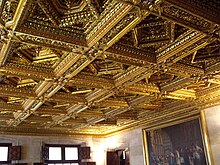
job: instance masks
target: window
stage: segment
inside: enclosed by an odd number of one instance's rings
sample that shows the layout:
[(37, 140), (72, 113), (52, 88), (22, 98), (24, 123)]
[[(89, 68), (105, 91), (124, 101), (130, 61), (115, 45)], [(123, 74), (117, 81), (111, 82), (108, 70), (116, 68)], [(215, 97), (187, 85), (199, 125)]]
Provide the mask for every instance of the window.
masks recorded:
[(48, 147), (49, 153), (49, 159), (44, 161), (49, 165), (68, 165), (79, 165), (80, 161), (78, 155), (78, 150), (80, 146), (78, 145), (60, 145), (46, 144), (45, 147)]
[(49, 147), (49, 160), (62, 160), (62, 153), (61, 150), (62, 152), (61, 147)]
[(13, 145), (10, 143), (0, 143), (0, 156), (1, 154), (0, 159), (0, 164), (11, 163), (11, 162), (12, 161), (8, 160), (9, 154), (9, 147)]
[(65, 147), (65, 160), (78, 160), (78, 148), (74, 147)]

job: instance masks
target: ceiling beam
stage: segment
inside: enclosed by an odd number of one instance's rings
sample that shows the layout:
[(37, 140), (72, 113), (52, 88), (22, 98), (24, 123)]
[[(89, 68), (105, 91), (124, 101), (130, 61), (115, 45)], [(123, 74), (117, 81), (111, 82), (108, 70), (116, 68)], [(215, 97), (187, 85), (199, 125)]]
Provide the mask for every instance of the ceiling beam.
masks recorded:
[(46, 68), (42, 66), (41, 67), (37, 67), (32, 65), (25, 65), (13, 63), (8, 63), (5, 65), (0, 67), (0, 73), (9, 76), (13, 76), (22, 78), (26, 78), (36, 80), (38, 81), (47, 79), (51, 79), (55, 78), (55, 75), (53, 74), (53, 70), (49, 68)]
[(209, 44), (208, 40), (204, 37), (206, 37), (206, 35), (198, 32), (192, 31), (191, 30), (184, 33), (184, 34), (172, 43), (167, 46), (161, 48), (157, 50), (158, 55), (157, 56), (157, 62), (158, 64), (165, 63), (175, 63), (187, 56), (191, 54)]
[[(168, 2), (176, 7), (181, 9), (189, 13), (192, 13), (198, 17), (202, 18), (208, 21), (218, 24), (220, 24), (220, 20), (219, 15), (220, 15), (219, 6), (220, 5), (218, 1), (215, 2), (217, 3), (200, 2), (202, 1), (197, 0), (194, 2), (193, 2), (189, 0), (177, 0), (179, 1), (171, 0), (166, 0), (164, 1)], [(211, 6), (212, 5), (214, 6)], [(210, 7), (207, 7), (208, 6)]]
[[(98, 41), (103, 37), (121, 20), (125, 17), (132, 8), (132, 6), (130, 5), (126, 5), (118, 2), (114, 0), (112, 0), (112, 3), (109, 3), (108, 7), (101, 13), (100, 17), (89, 26), (86, 31), (87, 35), (87, 40), (89, 47), (92, 47)], [(109, 48), (109, 45), (108, 46)]]
[(60, 14), (58, 13), (56, 9), (53, 8), (51, 3), (47, 0), (39, 0), (38, 3), (37, 3), (49, 19), (55, 26), (59, 26), (60, 22), (59, 21)]
[[(216, 15), (218, 15), (218, 11), (217, 13), (216, 10), (214, 15), (212, 15), (213, 13), (209, 8), (208, 11), (210, 15), (210, 10), (212, 14), (211, 18), (210, 16), (204, 16), (206, 12), (204, 12), (205, 7), (201, 8), (204, 4), (198, 1), (197, 3), (202, 5), (198, 8), (199, 5), (197, 5), (194, 8), (195, 5), (188, 1), (187, 2), (182, 0), (177, 2), (178, 1), (172, 0), (164, 0), (162, 4), (158, 9), (159, 10), (151, 11), (151, 12), (156, 15), (163, 18), (175, 23), (176, 23), (190, 29), (200, 32), (208, 34), (212, 34), (215, 27), (215, 21), (220, 19), (216, 18), (215, 20)], [(195, 12), (196, 9), (198, 9), (197, 11)]]
[[(1, 35), (5, 41), (5, 44), (4, 42), (0, 52), (0, 66), (2, 66), (4, 65), (9, 53), (13, 41), (12, 41), (14, 37), (14, 33), (13, 33), (16, 28), (17, 28), (18, 24), (22, 22), (22, 19), (26, 16), (27, 12), (28, 11), (30, 6), (31, 0), (20, 0), (17, 7), (14, 15), (13, 16), (12, 20), (9, 21), (4, 23), (4, 25), (3, 26), (3, 22), (1, 19), (1, 24), (2, 32), (4, 31), (5, 34), (1, 34)], [(2, 9), (2, 6), (1, 7)]]
[(198, 78), (188, 78), (182, 77), (184, 78), (179, 77), (169, 82), (164, 83), (160, 86), (161, 92), (172, 92), (186, 87), (195, 83), (196, 83), (197, 79)]

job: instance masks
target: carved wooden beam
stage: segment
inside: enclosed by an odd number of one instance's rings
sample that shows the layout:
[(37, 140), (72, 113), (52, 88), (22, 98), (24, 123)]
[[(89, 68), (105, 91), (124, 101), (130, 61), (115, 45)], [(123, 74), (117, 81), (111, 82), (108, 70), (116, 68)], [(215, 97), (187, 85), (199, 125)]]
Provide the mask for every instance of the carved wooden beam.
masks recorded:
[(158, 110), (161, 109), (163, 107), (161, 103), (157, 104), (159, 103), (152, 104), (154, 103), (143, 103), (145, 104), (141, 104), (135, 105), (135, 108), (133, 109), (142, 109), (140, 110), (144, 109), (142, 110), (146, 111)]
[(11, 29), (13, 32), (17, 27), (19, 23), (21, 23), (23, 18), (25, 17), (30, 6), (31, 0), (20, 0), (19, 2), (12, 20), (5, 23), (4, 27), (3, 24), (2, 20), (1, 22), (1, 25), (4, 30), (1, 32), (5, 31), (6, 34), (5, 35), (1, 34), (2, 37), (6, 39), (5, 43), (4, 43), (2, 48), (0, 52), (0, 66), (4, 65), (4, 64), (6, 60), (10, 49), (13, 41), (12, 42), (12, 38), (14, 38), (14, 35), (12, 31), (11, 33)]
[(212, 2), (208, 1), (204, 2), (202, 2), (198, 0), (191, 1), (189, 0), (177, 0), (179, 1), (171, 0), (166, 0), (164, 1), (168, 2), (176, 7), (188, 12), (188, 13), (192, 13), (198, 17), (200, 17), (211, 22), (218, 24), (220, 24), (220, 19), (219, 17), (220, 13), (219, 6), (220, 4), (218, 0), (216, 0)]
[(80, 32), (72, 30), (72, 31), (63, 30), (55, 27), (51, 27), (46, 25), (42, 25), (35, 22), (28, 22), (20, 26), (16, 29), (15, 34), (20, 40), (22, 42), (39, 45), (46, 46), (53, 48), (64, 50), (71, 51), (76, 45), (82, 47), (86, 47), (85, 36)]
[(160, 124), (160, 125), (164, 123), (166, 124), (167, 122), (172, 121), (184, 119), (194, 118), (198, 116), (199, 115), (199, 111), (209, 107), (218, 105), (220, 104), (219, 100), (219, 96), (214, 99), (209, 99), (203, 100), (205, 99), (199, 99), (192, 102), (176, 101), (168, 104), (164, 106), (163, 110), (157, 111), (155, 113), (151, 113), (145, 112), (139, 113), (139, 120), (135, 122), (128, 125), (127, 126), (131, 127), (135, 125), (135, 124), (142, 125), (142, 124), (146, 126), (146, 124), (149, 125), (149, 129), (152, 126), (158, 126), (158, 120)]
[(128, 107), (128, 103), (127, 102), (123, 100), (113, 99), (106, 99), (101, 101), (93, 104), (96, 106), (105, 107), (111, 107), (115, 108), (122, 107)]
[[(21, 113), (16, 115), (16, 121), (13, 121), (8, 124), (11, 126), (15, 126), (19, 124), (24, 120), (30, 116), (30, 114), (37, 110), (45, 101), (45, 99), (39, 101), (38, 98), (41, 97), (48, 99), (50, 98), (56, 93), (64, 86), (66, 82), (63, 78), (59, 79), (57, 84), (55, 84), (47, 80), (40, 82), (37, 86), (35, 90), (35, 92), (37, 96), (33, 99), (27, 99), (23, 104), (24, 110), (25, 111)], [(93, 61), (95, 57), (91, 58), (91, 57), (85, 59), (79, 60), (79, 58), (83, 55), (81, 54), (76, 55), (72, 55), (72, 53), (69, 53), (57, 66), (55, 69), (55, 74), (58, 78), (65, 73), (66, 75), (67, 69), (70, 74), (67, 73), (67, 76), (64, 78), (70, 79), (78, 73), (92, 61)], [(70, 98), (63, 97), (61, 98), (64, 102)], [(71, 67), (74, 63), (76, 63), (78, 67)], [(31, 113), (26, 114), (26, 111), (31, 111)], [(55, 98), (58, 97), (56, 94)], [(71, 68), (69, 71), (70, 66)]]
[(51, 3), (47, 0), (39, 0), (38, 3), (38, 4), (46, 15), (54, 25), (58, 26), (59, 24), (59, 20), (60, 16), (56, 9), (53, 8)]
[(193, 66), (180, 63), (176, 63), (172, 64), (172, 65), (168, 67), (168, 72), (173, 74), (177, 76), (184, 77), (199, 76), (203, 75), (205, 73), (204, 69)]
[(43, 66), (40, 67), (31, 65), (25, 65), (13, 63), (7, 63), (7, 64), (1, 67), (0, 68), (0, 72), (5, 75), (16, 76), (14, 77), (29, 78), (35, 80), (39, 80), (50, 79), (55, 78), (55, 76), (52, 72), (53, 70), (49, 68), (47, 68)]
[(158, 64), (165, 63), (175, 63), (182, 59), (183, 58), (193, 53), (199, 49), (207, 45), (208, 45), (208, 41), (205, 39), (206, 35), (204, 34), (193, 31), (188, 31), (185, 33), (180, 37), (172, 43), (164, 48), (159, 49), (157, 52), (158, 53), (157, 58), (157, 62)]
[(169, 92), (169, 93), (164, 95), (163, 97), (166, 98), (176, 99), (179, 100), (177, 99), (182, 100), (187, 100), (187, 99), (189, 100), (196, 99), (196, 94), (195, 94), (196, 92), (195, 91), (191, 91), (184, 89), (179, 89), (181, 90), (172, 91), (174, 92)]
[[(86, 43), (85, 43), (81, 41), (75, 41), (74, 38), (68, 38), (67, 40), (63, 40), (63, 38), (66, 38), (66, 36), (61, 34), (59, 35), (53, 34), (53, 32), (47, 30), (47, 27), (44, 28), (46, 29), (38, 29), (42, 32), (40, 34), (37, 29), (29, 29), (25, 27), (20, 27), (16, 30), (15, 34), (17, 38), (18, 38), (20, 42), (28, 44), (38, 45), (55, 49), (67, 51), (72, 51), (72, 49), (76, 47), (76, 45), (83, 48), (86, 47)], [(52, 29), (52, 31), (60, 31), (57, 29)], [(43, 28), (44, 27), (43, 25), (39, 25), (39, 27)], [(38, 27), (38, 25), (35, 26)], [(59, 32), (62, 33), (62, 31)]]
[[(154, 113), (147, 113), (147, 114), (144, 112), (139, 114), (139, 118), (141, 118), (147, 122), (158, 121), (160, 119), (170, 117), (168, 116), (178, 117), (182, 115), (181, 113), (185, 113), (187, 112), (190, 116), (191, 114), (189, 113), (195, 109), (197, 110), (197, 114), (198, 112), (198, 106), (193, 102), (187, 102), (179, 101), (175, 101), (169, 105), (165, 105), (163, 109), (159, 111), (155, 111)], [(141, 122), (141, 121), (142, 120), (138, 121)]]
[(40, 123), (44, 122), (47, 123), (48, 121), (48, 123), (52, 121), (52, 118), (50, 117), (45, 116), (47, 117), (42, 117), (31, 115), (33, 116), (30, 116), (23, 121), (30, 123), (28, 122), (32, 123), (30, 122)]
[[(93, 20), (97, 19), (97, 14), (93, 11), (95, 10), (91, 11), (93, 10), (87, 10), (89, 11), (84, 11), (80, 13), (74, 13), (67, 15), (65, 15), (60, 18), (60, 22), (59, 26), (62, 27), (68, 27), (72, 25), (74, 26), (76, 24), (82, 24), (86, 26), (88, 26), (88, 23), (92, 21)], [(92, 5), (89, 5), (89, 7), (92, 7)]]
[(70, 118), (62, 122), (62, 124), (87, 124), (87, 121), (84, 119), (76, 119)]
[(15, 104), (0, 103), (0, 111), (12, 111), (10, 112), (22, 111), (23, 109), (21, 105)]
[(214, 74), (219, 72), (220, 70), (220, 61), (216, 61), (215, 63), (211, 65), (206, 67), (205, 69), (205, 73), (208, 74)]
[(106, 8), (101, 14), (98, 20), (94, 21), (86, 31), (87, 35), (87, 40), (88, 44), (90, 47), (92, 46), (111, 30), (123, 17), (127, 15), (127, 14), (132, 8), (132, 6), (130, 5), (125, 5), (116, 1), (113, 0)]
[(139, 79), (141, 79), (149, 77), (155, 72), (151, 69), (151, 66), (148, 67), (150, 68), (145, 67), (147, 68), (139, 67), (132, 66), (130, 67), (125, 71), (116, 75), (115, 78), (115, 85), (118, 86), (122, 86), (120, 85), (126, 86), (130, 85), (139, 81)]
[(147, 84), (142, 83), (144, 84), (140, 83), (135, 83), (135, 84), (125, 87), (125, 92), (133, 91), (136, 92), (140, 92), (140, 95), (142, 91), (143, 95), (145, 93), (160, 93), (159, 87), (154, 84), (146, 83)]
[[(203, 10), (205, 9), (202, 9), (202, 13), (201, 10), (201, 8), (195, 12), (196, 8), (198, 9), (198, 5), (194, 9), (193, 5), (190, 4), (189, 1), (185, 3), (185, 1), (179, 1), (177, 2), (173, 0), (164, 0), (162, 4), (158, 10), (156, 11), (152, 11), (152, 13), (156, 14), (156, 15), (164, 18), (181, 25), (186, 27), (190, 29), (193, 29), (200, 32), (207, 33), (211, 34), (213, 31), (215, 27), (215, 23), (213, 23), (217, 21), (210, 21), (214, 19), (215, 19), (217, 13), (215, 11), (212, 16), (208, 18), (209, 17), (201, 17), (201, 13), (203, 15), (205, 15)], [(178, 3), (180, 6), (175, 5)]]
[(161, 90), (161, 92), (173, 92), (173, 91), (181, 89), (195, 83), (198, 80), (195, 78), (177, 78), (167, 83), (162, 84), (160, 88)]
[(34, 98), (36, 95), (32, 90), (28, 89), (29, 90), (25, 89), (22, 89), (16, 88), (12, 86), (4, 85), (0, 85), (0, 95), (3, 96), (10, 97), (8, 96), (23, 98)]
[(0, 18), (2, 15), (2, 13), (5, 3), (6, 0), (2, 0), (0, 3)]
[(5, 42), (7, 43), (3, 43), (3, 45), (0, 51), (0, 66), (3, 66), (4, 65), (9, 53), (12, 43), (11, 38), (10, 38)]
[[(106, 117), (104, 113), (102, 111), (86, 110), (82, 112), (81, 111), (78, 115), (77, 113), (77, 117), (83, 118), (86, 117), (104, 117), (102, 118)], [(131, 113), (131, 111), (128, 111), (128, 112), (120, 114), (120, 115), (114, 117), (112, 118), (121, 119), (136, 119), (137, 117), (137, 112)]]
[(106, 60), (108, 60), (124, 64), (128, 65), (132, 65), (141, 67), (145, 66), (146, 62), (147, 61), (139, 60), (140, 59), (136, 59), (133, 57), (137, 56), (137, 58), (140, 58), (138, 54), (136, 56), (134, 53), (132, 58), (131, 58), (127, 56), (127, 53), (122, 54), (124, 55), (113, 53), (108, 53), (108, 51), (107, 49), (104, 53), (104, 56)]
[(111, 79), (102, 78), (97, 76), (91, 75), (81, 74), (79, 74), (77, 75), (71, 79), (69, 81), (67, 84), (68, 85), (84, 86), (96, 88), (105, 88), (103, 89), (108, 88), (113, 88), (114, 86), (114, 81)]
[[(56, 67), (54, 70), (56, 76), (58, 77), (62, 75), (75, 63), (81, 58), (83, 54), (80, 52), (71, 52), (67, 54), (60, 62)], [(75, 51), (79, 51), (81, 50), (77, 50)]]
[(15, 118), (11, 115), (1, 115), (0, 113), (0, 121), (3, 120), (4, 121), (6, 121), (9, 120), (7, 121), (12, 120)]
[[(4, 66), (0, 67), (0, 73), (4, 74), (4, 75), (17, 77), (31, 79), (38, 81), (42, 81), (46, 79), (50, 79), (52, 81), (50, 82), (58, 83), (55, 81), (56, 77), (51, 68), (47, 68), (44, 66), (40, 66), (29, 65), (25, 65), (13, 63), (8, 63)], [(78, 74), (78, 75), (72, 78), (68, 81), (65, 83), (68, 85), (83, 86), (87, 87), (100, 88), (110, 88), (114, 86), (114, 81), (110, 79), (102, 78), (101, 78), (97, 76), (85, 74)]]
[(86, 57), (83, 57), (77, 60), (63, 75), (64, 78), (69, 80), (70, 79), (75, 76), (86, 67), (92, 63), (97, 57), (98, 56), (101, 54), (101, 51), (95, 46), (91, 48), (83, 54)]
[(108, 49), (106, 50), (107, 54), (109, 54), (110, 57), (112, 54), (116, 56), (118, 55), (119, 56), (124, 56), (128, 58), (133, 59), (135, 62), (135, 60), (139, 60), (142, 61), (142, 65), (145, 65), (149, 63), (156, 63), (156, 56), (153, 54), (149, 52), (139, 49), (135, 48), (122, 45), (116, 44), (114, 45)]
[[(149, 73), (146, 68), (132, 67), (122, 74), (117, 75), (116, 83), (118, 80), (118, 82), (123, 80), (124, 81), (117, 84), (115, 85), (117, 86), (121, 85), (121, 83), (128, 85), (128, 84), (125, 83), (128, 82), (130, 83), (129, 84), (129, 85), (134, 83), (140, 80), (141, 79), (145, 78), (152, 74), (152, 70), (151, 69)], [(86, 98), (89, 104), (93, 104), (97, 102), (100, 102), (106, 99), (114, 94), (114, 90), (113, 89), (111, 90), (99, 89), (101, 90), (95, 90), (95, 91), (90, 93)], [(109, 111), (108, 111), (106, 115), (111, 115), (111, 117), (115, 116), (127, 111), (127, 109), (125, 109), (121, 110), (121, 106), (119, 109), (117, 108), (113, 110)], [(91, 119), (87, 122), (91, 123), (97, 123), (106, 119), (102, 117), (101, 118), (97, 118)], [(88, 106), (83, 106), (79, 111), (83, 111), (88, 108), (86, 107)], [(140, 77), (140, 73), (141, 69), (143, 73), (145, 70), (145, 74), (142, 74)], [(64, 120), (65, 120), (69, 117), (65, 117), (61, 119)], [(132, 81), (130, 82), (129, 81)]]
[(34, 114), (47, 115), (52, 115), (50, 116), (55, 115), (65, 115), (67, 112), (64, 110), (60, 108), (59, 109), (57, 108), (43, 107), (41, 106), (38, 110), (34, 112)]
[(96, 123), (96, 125), (105, 125), (116, 126), (117, 124), (117, 120), (106, 120)]
[(23, 20), (26, 16), (32, 2), (32, 0), (20, 0), (19, 2), (16, 10), (12, 20), (8, 22), (7, 21), (5, 25), (8, 29), (9, 28), (13, 31), (17, 28), (18, 24), (21, 24)]
[(139, 96), (135, 98), (130, 101), (129, 102), (128, 104), (132, 107), (137, 106), (139, 104), (148, 103), (156, 99), (154, 98), (156, 97), (150, 96)]
[[(127, 13), (132, 7), (128, 5), (121, 4), (116, 2), (113, 2), (115, 3), (109, 5), (113, 5), (119, 6), (118, 10), (122, 10), (124, 12), (121, 12), (116, 16), (114, 20), (111, 19), (112, 15), (111, 13), (110, 17), (104, 15), (106, 19), (103, 19), (103, 15), (100, 16), (100, 21), (99, 19), (96, 23), (95, 21), (92, 26), (94, 25), (95, 28), (88, 28), (86, 33), (88, 33), (87, 38), (89, 46), (92, 47), (97, 41), (101, 40), (100, 42), (103, 44), (102, 41), (107, 32), (110, 33), (106, 36), (109, 37), (111, 36), (108, 36), (114, 34), (108, 31), (116, 30), (116, 33), (118, 33), (118, 35), (112, 37), (110, 41), (106, 40), (104, 41), (109, 43), (107, 45), (99, 45), (102, 50), (104, 46), (104, 49), (106, 49), (113, 44), (113, 40), (115, 43), (116, 38), (118, 39), (122, 37), (126, 32), (130, 30), (131, 27), (136, 25), (142, 18), (143, 17), (136, 17), (136, 15), (131, 15), (135, 13), (132, 13), (128, 14), (129, 15), (128, 19), (130, 19), (125, 24), (130, 23), (124, 27), (121, 28), (125, 28), (121, 31), (117, 31), (120, 29), (113, 29), (115, 28), (114, 26), (119, 22), (121, 25), (120, 19), (122, 19), (126, 14), (126, 18), (127, 17)], [(77, 61), (81, 64), (75, 64), (76, 65), (71, 68), (78, 68), (73, 71), (70, 70), (71, 73), (66, 75), (65, 78), (70, 78), (74, 76), (84, 68), (84, 64), (86, 66), (93, 60), (95, 56), (93, 55), (92, 54), (91, 60), (87, 62), (87, 61), (83, 62)], [(97, 94), (95, 100), (99, 96), (105, 95), (104, 99), (112, 95), (112, 92), (104, 91), (99, 91), (104, 94)], [(106, 9), (107, 11), (104, 11), (104, 13), (108, 13), (108, 9), (109, 10), (112, 11), (112, 6), (111, 7)], [(113, 13), (113, 15), (118, 12), (115, 8)], [(95, 99), (94, 98), (92, 100), (87, 97), (88, 102), (89, 101), (90, 102)], [(108, 23), (108, 27), (102, 26), (107, 23)], [(98, 32), (96, 26), (100, 26)], [(98, 35), (92, 35), (90, 34), (95, 34), (98, 33)], [(79, 65), (83, 66), (80, 69)], [(100, 29), (104, 29), (101, 32)], [(106, 95), (106, 92), (110, 94)], [(146, 17), (147, 13), (145, 13)], [(122, 14), (121, 16), (119, 15)]]
[(196, 93), (196, 96), (202, 98), (208, 98), (215, 97), (220, 95), (220, 85), (212, 85), (212, 86), (206, 89), (201, 90)]

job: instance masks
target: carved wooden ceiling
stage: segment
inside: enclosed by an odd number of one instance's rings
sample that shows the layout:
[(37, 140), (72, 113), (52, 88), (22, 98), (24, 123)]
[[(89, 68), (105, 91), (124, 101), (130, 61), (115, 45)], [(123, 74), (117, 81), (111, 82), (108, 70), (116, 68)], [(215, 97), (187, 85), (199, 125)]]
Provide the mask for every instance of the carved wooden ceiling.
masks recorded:
[(185, 118), (199, 113), (201, 109), (220, 104), (220, 0), (98, 0), (0, 0), (0, 28), (1, 32), (0, 53), (0, 134), (50, 135), (56, 135), (73, 136), (78, 135), (103, 136), (120, 131), (143, 126), (152, 126), (169, 121)]

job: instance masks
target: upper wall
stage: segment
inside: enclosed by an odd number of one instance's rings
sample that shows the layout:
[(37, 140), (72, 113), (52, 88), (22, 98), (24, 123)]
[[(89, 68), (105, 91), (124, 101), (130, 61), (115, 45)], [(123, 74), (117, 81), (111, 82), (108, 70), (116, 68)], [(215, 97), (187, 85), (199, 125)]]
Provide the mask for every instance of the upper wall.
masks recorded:
[[(102, 144), (103, 139), (97, 138), (70, 138), (50, 137), (29, 136), (0, 136), (0, 143), (11, 143), (14, 145), (21, 145), (22, 147), (22, 160), (19, 160), (19, 163), (29, 163), (29, 165), (32, 165), (32, 163), (37, 162), (41, 162), (41, 147), (43, 143), (54, 144), (79, 144), (85, 146), (90, 146), (91, 148), (91, 160), (89, 161), (95, 161), (97, 165), (104, 165), (105, 161), (103, 158), (105, 157), (102, 145), (103, 143)], [(102, 154), (102, 157), (100, 157), (100, 154)]]
[(136, 129), (129, 132), (127, 132), (110, 137), (105, 139), (105, 143), (107, 144), (107, 150), (116, 149), (128, 149), (130, 158), (130, 165), (144, 165), (143, 145), (142, 134), (142, 130), (140, 129)]
[[(213, 157), (214, 161), (215, 162), (220, 162), (220, 156), (219, 158), (220, 148), (220, 115), (220, 106), (214, 106), (216, 107), (209, 108), (205, 110), (206, 121), (207, 123), (208, 131), (211, 147)], [(218, 165), (217, 164), (217, 163), (214, 164)]]
[(58, 144), (82, 144), (91, 147), (91, 161), (95, 161), (97, 165), (106, 165), (106, 151), (114, 149), (128, 149), (130, 158), (130, 165), (144, 165), (142, 139), (142, 133), (141, 129), (137, 129), (132, 131), (116, 135), (105, 139), (97, 138), (70, 138), (50, 137), (28, 136), (0, 136), (0, 143), (5, 143), (9, 142), (14, 144), (13, 145), (22, 145), (22, 160), (19, 161), (19, 163), (29, 163), (29, 165), (32, 165), (33, 162), (41, 162), (41, 147), (43, 143)]

